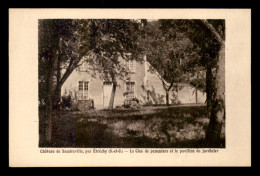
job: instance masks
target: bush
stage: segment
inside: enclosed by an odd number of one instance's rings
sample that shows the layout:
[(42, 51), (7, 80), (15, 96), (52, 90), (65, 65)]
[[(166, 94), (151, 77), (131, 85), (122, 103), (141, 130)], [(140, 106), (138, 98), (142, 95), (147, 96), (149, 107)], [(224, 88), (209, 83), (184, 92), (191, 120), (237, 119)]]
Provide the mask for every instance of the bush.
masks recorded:
[(172, 104), (175, 105), (180, 105), (181, 103), (181, 101), (177, 99), (176, 100), (172, 100)]
[(140, 108), (140, 104), (136, 101), (130, 101), (130, 109), (139, 109)]
[(146, 101), (144, 104), (144, 106), (149, 106), (153, 105), (153, 104), (152, 100), (148, 100), (150, 101)]
[(137, 109), (139, 109), (141, 107), (140, 102), (141, 101), (136, 98), (133, 98), (129, 100), (125, 100), (124, 103), (124, 108)]
[(139, 105), (140, 101), (140, 100), (136, 98), (132, 98), (131, 101), (134, 101), (138, 103)]
[(67, 96), (62, 96), (62, 107), (65, 108), (70, 108), (71, 107), (72, 99), (71, 101), (71, 96), (69, 95)]
[(181, 103), (181, 102), (175, 94), (171, 100), (171, 104), (174, 105), (180, 105)]

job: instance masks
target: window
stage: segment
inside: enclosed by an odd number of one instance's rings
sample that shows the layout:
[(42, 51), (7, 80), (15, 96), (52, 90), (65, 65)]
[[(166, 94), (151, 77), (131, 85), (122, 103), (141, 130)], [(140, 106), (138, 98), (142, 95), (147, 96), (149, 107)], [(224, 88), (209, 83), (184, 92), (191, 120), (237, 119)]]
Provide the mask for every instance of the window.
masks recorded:
[(130, 60), (126, 62), (128, 70), (131, 72), (135, 72), (135, 61), (134, 60)]
[(88, 82), (86, 81), (79, 81), (78, 88), (78, 100), (88, 100), (89, 96), (88, 98)]
[(135, 97), (135, 82), (126, 82), (126, 99), (130, 99)]

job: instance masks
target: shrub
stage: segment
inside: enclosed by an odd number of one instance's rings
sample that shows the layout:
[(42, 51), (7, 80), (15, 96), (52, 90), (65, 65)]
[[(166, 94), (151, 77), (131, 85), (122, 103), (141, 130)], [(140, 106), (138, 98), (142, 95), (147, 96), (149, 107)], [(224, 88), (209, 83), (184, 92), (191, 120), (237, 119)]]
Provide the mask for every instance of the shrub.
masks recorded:
[(149, 100), (145, 102), (144, 105), (145, 106), (149, 106), (153, 105), (153, 104), (152, 100)]
[(181, 103), (181, 102), (178, 98), (177, 96), (173, 96), (173, 98), (171, 100), (171, 104), (176, 105), (180, 105)]
[(65, 108), (70, 108), (71, 107), (72, 99), (71, 101), (71, 96), (69, 95), (67, 96), (62, 96), (62, 107)]
[(136, 98), (132, 98), (131, 101), (134, 101), (138, 103), (139, 105), (140, 101), (140, 100)]
[(130, 101), (130, 109), (139, 109), (140, 108), (140, 104), (136, 101)]
[(176, 105), (180, 105), (181, 103), (181, 101), (177, 99), (171, 102), (173, 103), (171, 104)]
[(136, 98), (131, 98), (133, 99), (125, 100), (124, 103), (124, 108), (137, 109), (139, 109), (141, 107), (140, 102), (141, 101)]

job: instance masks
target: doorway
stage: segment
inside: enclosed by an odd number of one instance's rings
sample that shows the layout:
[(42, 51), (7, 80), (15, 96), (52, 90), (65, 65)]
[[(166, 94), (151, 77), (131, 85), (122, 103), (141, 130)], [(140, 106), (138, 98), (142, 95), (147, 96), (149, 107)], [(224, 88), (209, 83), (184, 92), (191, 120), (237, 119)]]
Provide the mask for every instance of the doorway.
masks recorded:
[(103, 106), (106, 110), (108, 108), (111, 96), (112, 90), (112, 82), (103, 82)]

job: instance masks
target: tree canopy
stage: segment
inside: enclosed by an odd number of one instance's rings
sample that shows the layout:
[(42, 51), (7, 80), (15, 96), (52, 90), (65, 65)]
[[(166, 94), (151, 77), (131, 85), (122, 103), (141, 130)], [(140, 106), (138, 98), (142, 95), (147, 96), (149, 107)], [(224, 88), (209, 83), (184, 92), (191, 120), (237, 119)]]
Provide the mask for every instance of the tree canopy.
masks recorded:
[(49, 108), (47, 113), (50, 120), (53, 103), (60, 98), (61, 87), (73, 71), (84, 62), (88, 62), (93, 70), (93, 77), (97, 72), (101, 78), (113, 83), (112, 94), (110, 104), (112, 106), (117, 84), (117, 79), (125, 79), (130, 72), (120, 63), (120, 58), (126, 61), (130, 60), (134, 60), (142, 62), (143, 55), (147, 54), (147, 59), (156, 71), (161, 75), (162, 81), (166, 80), (169, 84), (162, 82), (165, 90), (169, 91), (174, 83), (188, 82), (197, 89), (206, 91), (208, 96), (215, 102), (215, 106), (212, 118), (216, 118), (216, 114), (220, 109), (223, 114), (224, 90), (222, 85), (224, 82), (224, 58), (225, 24), (225, 20), (177, 20), (169, 19), (149, 21), (145, 20), (115, 19), (44, 19), (39, 21), (39, 96), (40, 100), (44, 100)]
[[(124, 79), (128, 73), (126, 69), (120, 63), (119, 57), (127, 61), (135, 59), (133, 60), (142, 61), (142, 50), (138, 42), (140, 23), (134, 20), (119, 20), (111, 19), (105, 20), (101, 19), (99, 20), (88, 20), (90, 21), (82, 20), (79, 21), (80, 25), (80, 35), (82, 39), (82, 47), (80, 50), (81, 53), (87, 53), (84, 46), (90, 45), (92, 57), (88, 57), (88, 61), (92, 66), (93, 70), (97, 73), (100, 73), (101, 78), (103, 79), (112, 81), (112, 79), (117, 78)], [(86, 40), (87, 37), (85, 32), (86, 28), (90, 30), (90, 39)]]

